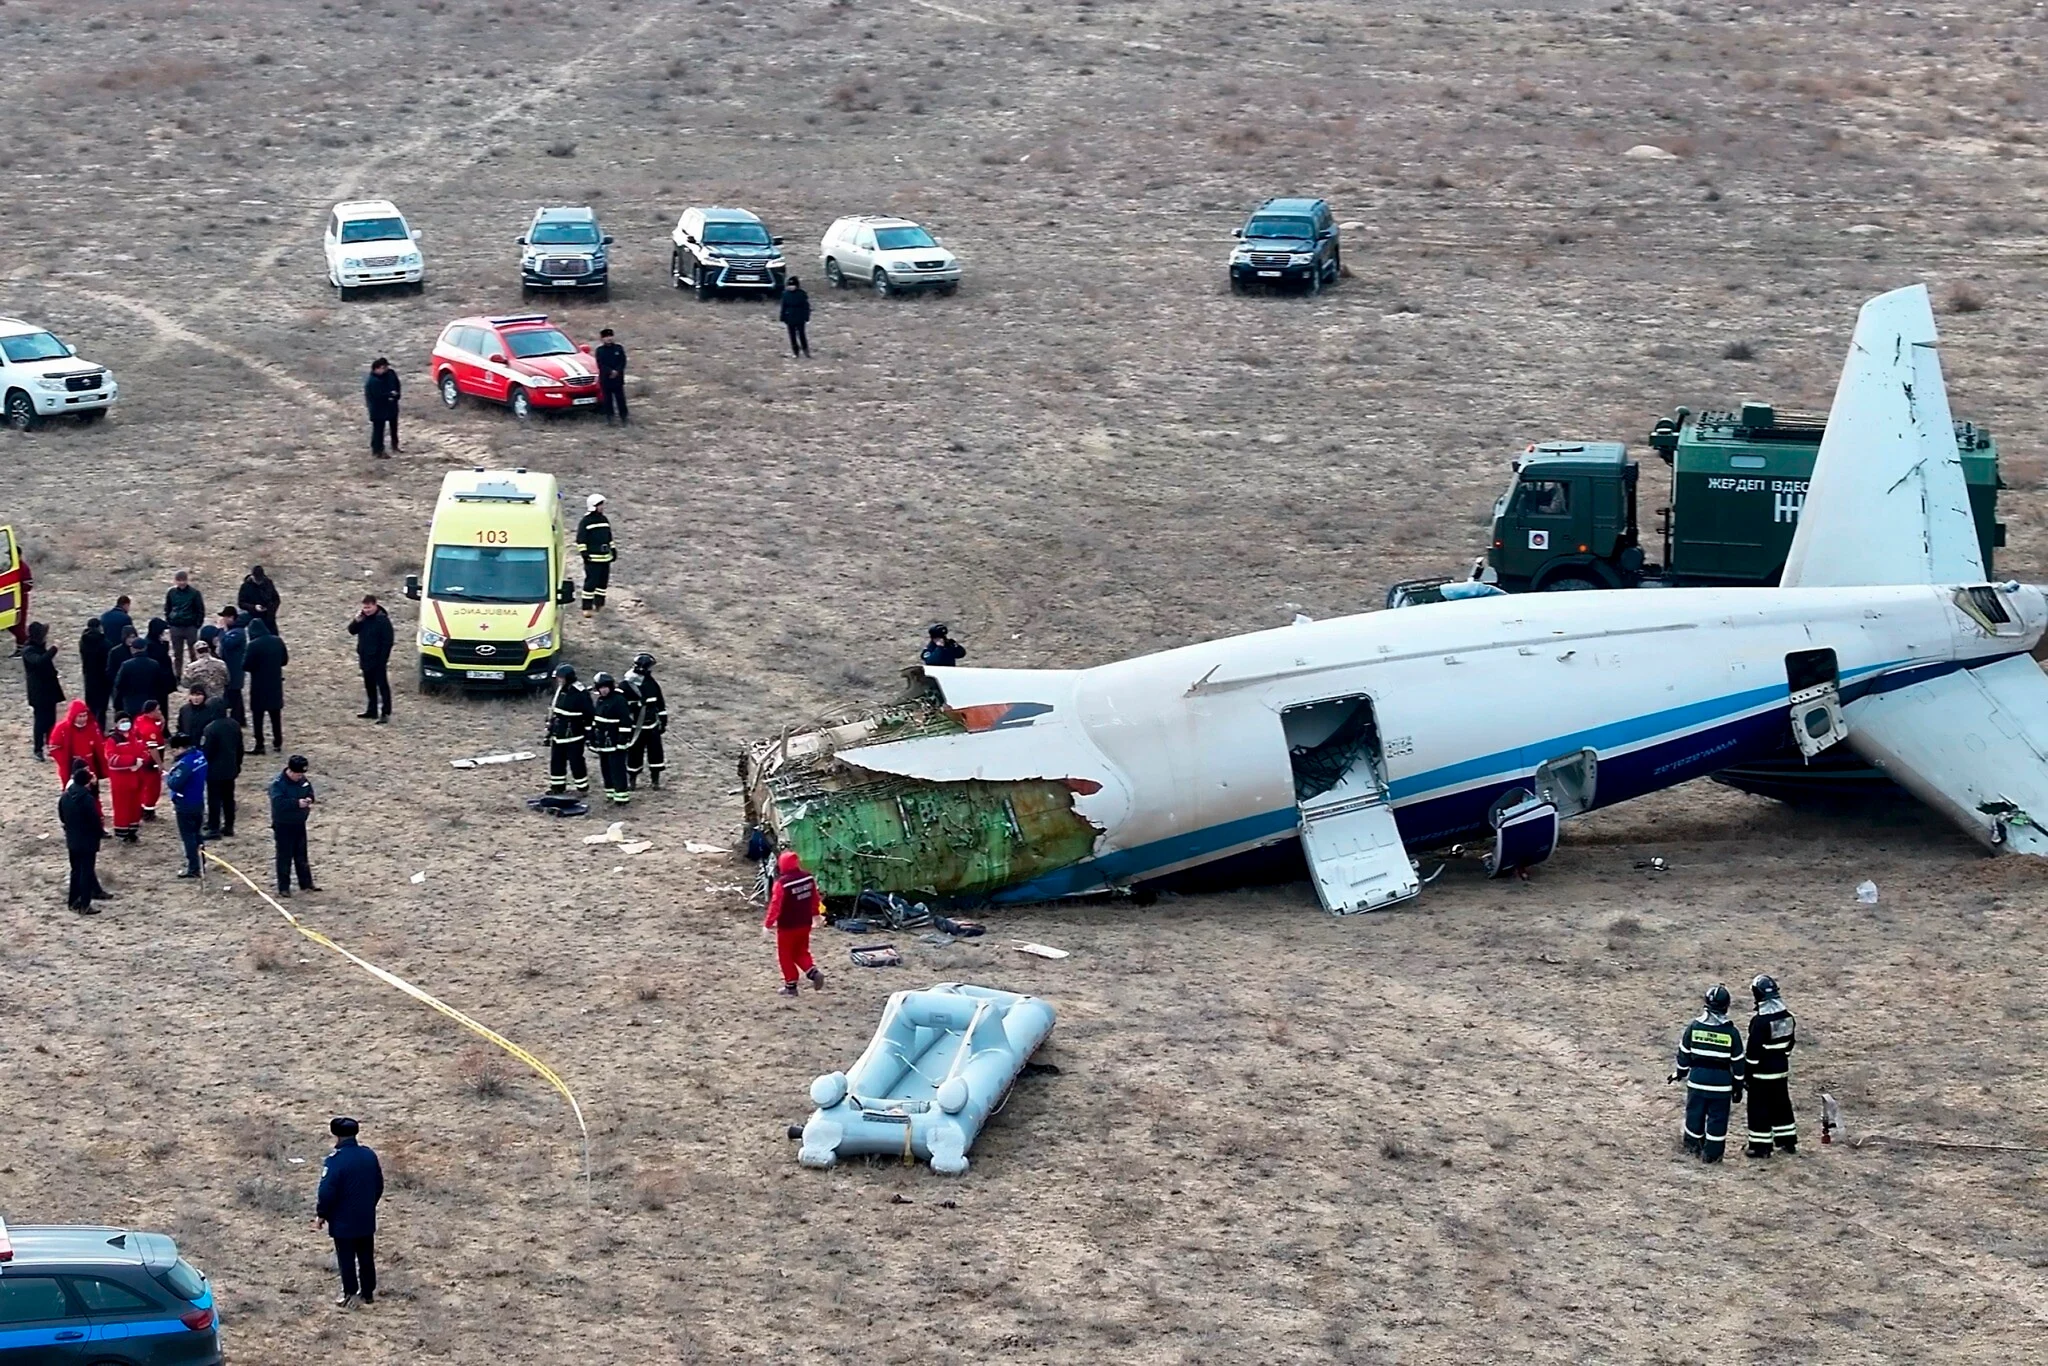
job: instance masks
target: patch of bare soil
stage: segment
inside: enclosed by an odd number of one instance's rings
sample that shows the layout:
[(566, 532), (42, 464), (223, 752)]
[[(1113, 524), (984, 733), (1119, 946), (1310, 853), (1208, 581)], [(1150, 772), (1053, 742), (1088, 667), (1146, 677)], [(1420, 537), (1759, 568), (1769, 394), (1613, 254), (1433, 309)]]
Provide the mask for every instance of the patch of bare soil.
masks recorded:
[[(2004, 450), (2012, 573), (2043, 561), (2042, 50), (2033, 6), (1334, 3), (597, 3), (571, 10), (475, 0), (150, 0), (105, 7), (7, 0), (3, 311), (42, 320), (121, 376), (123, 407), (103, 425), (6, 439), (4, 507), (35, 558), (39, 611), (67, 641), (120, 590), (151, 603), (181, 566), (216, 600), (261, 560), (286, 594), (289, 738), (320, 784), (308, 922), (538, 1051), (579, 1091), (596, 1140), (588, 1187), (560, 1100), (434, 1014), (301, 940), (244, 890), (177, 883), (168, 825), (102, 860), (119, 900), (90, 923), (63, 911), (54, 783), (10, 710), (0, 780), (0, 1209), (13, 1221), (101, 1221), (169, 1230), (217, 1280), (236, 1362), (771, 1361), (2002, 1361), (2028, 1358), (2048, 1315), (2040, 1165), (2033, 1154), (1818, 1145), (1818, 1089), (1867, 1132), (2046, 1145), (2038, 869), (1986, 858), (1934, 819), (1826, 820), (1701, 784), (1587, 821), (1529, 884), (1493, 885), (1460, 866), (1399, 913), (1335, 923), (1302, 885), (1001, 914), (991, 938), (861, 972), (822, 934), (831, 990), (780, 1003), (737, 861), (682, 850), (735, 833), (733, 760), (743, 739), (891, 687), (929, 618), (950, 620), (983, 664), (1073, 665), (1376, 603), (1385, 582), (1463, 563), (1520, 444), (1557, 435), (1634, 438), (1674, 404), (1825, 403), (1859, 301), (1918, 278), (1937, 291), (1955, 409), (1992, 426)], [(531, 465), (608, 496), (622, 546), (611, 614), (571, 646), (586, 672), (654, 650), (675, 712), (672, 783), (627, 813), (655, 850), (626, 858), (525, 811), (534, 765), (451, 771), (449, 758), (534, 742), (541, 704), (402, 696), (392, 726), (362, 724), (345, 617), (414, 567), (441, 472), (474, 459)], [(811, 1077), (857, 1054), (889, 989), (955, 977), (1041, 993), (1059, 1008), (1051, 1075), (1022, 1082), (956, 1183), (888, 1164), (805, 1172), (784, 1137)], [(592, 202), (619, 241), (613, 301), (546, 304), (582, 340), (610, 324), (633, 353), (636, 425), (624, 431), (432, 404), (426, 348), (451, 316), (519, 309), (514, 239), (537, 202)], [(792, 362), (766, 306), (696, 302), (667, 285), (667, 229), (693, 201), (757, 208), (807, 273), (832, 216), (886, 209), (929, 222), (968, 263), (957, 298), (895, 301), (815, 289), (814, 361)], [(1701, 987), (1775, 972), (1800, 1016), (1801, 1156), (1707, 1170), (1679, 1159), (1667, 1051)], [(356, 1113), (393, 1177), (380, 1240), (387, 1292), (373, 1312), (336, 1315), (323, 1242), (304, 1227), (329, 1114)], [(1262, 196), (1324, 194), (1345, 222), (1346, 281), (1318, 299), (1231, 297), (1223, 285), (1228, 230)], [(426, 233), (428, 292), (338, 304), (322, 281), (319, 223), (337, 197), (391, 196)], [(356, 390), (372, 355), (392, 355), (408, 384), (404, 458), (370, 463)], [(255, 813), (224, 854), (262, 879), (269, 850)], [(1056, 964), (1008, 952), (1013, 936), (1072, 949)]]

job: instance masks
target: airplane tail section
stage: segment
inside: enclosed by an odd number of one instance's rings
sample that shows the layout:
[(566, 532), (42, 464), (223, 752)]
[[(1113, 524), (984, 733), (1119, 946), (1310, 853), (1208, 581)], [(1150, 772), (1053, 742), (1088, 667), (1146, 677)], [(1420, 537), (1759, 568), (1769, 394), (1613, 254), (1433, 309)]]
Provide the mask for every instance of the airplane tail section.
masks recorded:
[(1870, 299), (1860, 312), (1782, 579), (1784, 586), (1822, 587), (1980, 583), (1986, 578), (1936, 347), (1936, 329), (1925, 285), (1914, 285)]

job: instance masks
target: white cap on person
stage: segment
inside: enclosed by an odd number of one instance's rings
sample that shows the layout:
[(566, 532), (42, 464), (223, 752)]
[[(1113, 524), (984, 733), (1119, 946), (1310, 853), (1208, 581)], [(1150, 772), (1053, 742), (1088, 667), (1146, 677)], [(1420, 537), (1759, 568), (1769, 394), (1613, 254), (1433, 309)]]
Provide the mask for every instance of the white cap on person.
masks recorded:
[(594, 493), (588, 496), (587, 501), (587, 509), (593, 511), (604, 504), (606, 500), (602, 494)]

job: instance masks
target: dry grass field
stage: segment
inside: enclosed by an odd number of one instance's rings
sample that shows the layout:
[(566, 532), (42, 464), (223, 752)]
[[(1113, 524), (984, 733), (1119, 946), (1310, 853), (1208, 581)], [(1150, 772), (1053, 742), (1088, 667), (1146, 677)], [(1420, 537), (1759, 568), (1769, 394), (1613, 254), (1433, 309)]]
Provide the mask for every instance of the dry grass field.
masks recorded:
[[(1374, 604), (1388, 580), (1454, 568), (1474, 553), (1513, 448), (1552, 435), (1628, 437), (1677, 403), (1825, 404), (1860, 300), (1914, 279), (1935, 289), (1955, 410), (1992, 426), (2006, 455), (2007, 570), (2037, 577), (2048, 557), (2042, 12), (2029, 0), (1919, 5), (1271, 0), (596, 0), (571, 8), (477, 0), (0, 0), (7, 133), (0, 135), (0, 312), (41, 320), (120, 376), (123, 404), (105, 424), (0, 439), (0, 510), (33, 554), (38, 612), (66, 642), (120, 590), (154, 602), (180, 566), (216, 601), (260, 560), (283, 588), (290, 745), (314, 761), (316, 894), (291, 903), (312, 924), (539, 1052), (575, 1087), (591, 1119), (590, 1183), (560, 1100), (445, 1021), (296, 936), (245, 889), (179, 883), (168, 823), (101, 859), (118, 900), (90, 922), (65, 912), (51, 770), (32, 764), (18, 692), (0, 735), (0, 1213), (14, 1221), (101, 1221), (168, 1230), (216, 1280), (237, 1364), (604, 1362), (2003, 1362), (2034, 1359), (2048, 1316), (2040, 869), (1991, 859), (1932, 818), (1826, 819), (1700, 784), (1584, 822), (1530, 883), (1493, 885), (1461, 866), (1395, 914), (1334, 922), (1301, 883), (1000, 914), (991, 937), (863, 972), (822, 932), (832, 990), (781, 1002), (736, 860), (683, 849), (736, 833), (733, 761), (744, 739), (892, 687), (928, 619), (950, 620), (985, 664), (1072, 665)], [(625, 859), (525, 810), (533, 764), (454, 772), (449, 759), (535, 739), (543, 704), (401, 694), (392, 726), (361, 723), (346, 616), (415, 567), (441, 473), (473, 459), (530, 465), (607, 495), (623, 549), (608, 619), (571, 642), (586, 672), (655, 651), (675, 714), (673, 784), (628, 813), (655, 850)], [(852, 1060), (890, 989), (954, 977), (1040, 993), (1059, 1009), (1051, 1075), (1023, 1081), (958, 1182), (890, 1164), (802, 1171), (786, 1138), (812, 1075)], [(519, 308), (514, 239), (537, 202), (593, 203), (619, 240), (613, 301), (551, 304), (581, 340), (610, 324), (633, 353), (638, 423), (624, 431), (431, 403), (426, 349), (450, 317)], [(814, 361), (792, 362), (764, 305), (697, 302), (667, 285), (667, 231), (686, 204), (758, 209), (807, 275), (832, 216), (889, 209), (927, 221), (968, 263), (955, 299), (815, 293)], [(1801, 1019), (1799, 1157), (1706, 1170), (1680, 1159), (1668, 1048), (1705, 984), (1776, 973)], [(393, 1178), (380, 1233), (384, 1302), (344, 1317), (309, 1212), (327, 1116), (353, 1112)], [(1346, 224), (1347, 280), (1318, 299), (1231, 297), (1221, 262), (1243, 210), (1283, 191), (1328, 196)], [(324, 283), (318, 231), (330, 203), (388, 195), (425, 231), (428, 291), (338, 303)], [(357, 385), (381, 352), (409, 385), (403, 458), (369, 461)], [(1851, 1134), (2005, 1144), (2029, 1151), (1818, 1144), (1819, 1089), (1841, 1099)], [(265, 878), (260, 818), (223, 853)], [(1059, 963), (1008, 952), (1012, 936), (1071, 949)]]

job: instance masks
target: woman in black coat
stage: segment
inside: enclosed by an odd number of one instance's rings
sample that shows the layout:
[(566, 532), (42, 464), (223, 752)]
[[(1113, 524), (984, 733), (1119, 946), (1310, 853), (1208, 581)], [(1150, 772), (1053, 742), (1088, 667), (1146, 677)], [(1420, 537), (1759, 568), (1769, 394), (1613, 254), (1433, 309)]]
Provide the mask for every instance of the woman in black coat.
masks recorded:
[(56, 649), (48, 644), (46, 623), (34, 622), (27, 627), (27, 641), (22, 650), (26, 694), (33, 713), (33, 751), (38, 762), (44, 758), (44, 747), (55, 721), (57, 705), (66, 699), (57, 670)]
[(106, 724), (106, 712), (111, 699), (112, 678), (109, 668), (110, 642), (105, 634), (101, 620), (95, 617), (88, 620), (79, 642), (82, 685), (87, 706), (103, 730)]
[(69, 780), (58, 803), (60, 822), (64, 830), (70, 865), (70, 877), (67, 900), (71, 909), (82, 914), (97, 914), (94, 901), (111, 899), (96, 876), (96, 858), (105, 834), (94, 778), (83, 760), (74, 760)]
[(265, 753), (263, 723), (267, 715), (270, 721), (273, 742), (279, 751), (283, 750), (281, 711), (284, 704), (283, 670), (290, 660), (284, 641), (273, 633), (262, 618), (256, 617), (249, 624), (244, 669), (250, 725), (254, 742), (251, 753), (258, 756)]
[(171, 647), (167, 637), (168, 623), (161, 618), (153, 618), (149, 621), (146, 639), (146, 653), (162, 665), (162, 692), (158, 698), (159, 710), (166, 718), (172, 714), (169, 705), (170, 694), (175, 688), (178, 676), (174, 668)]

